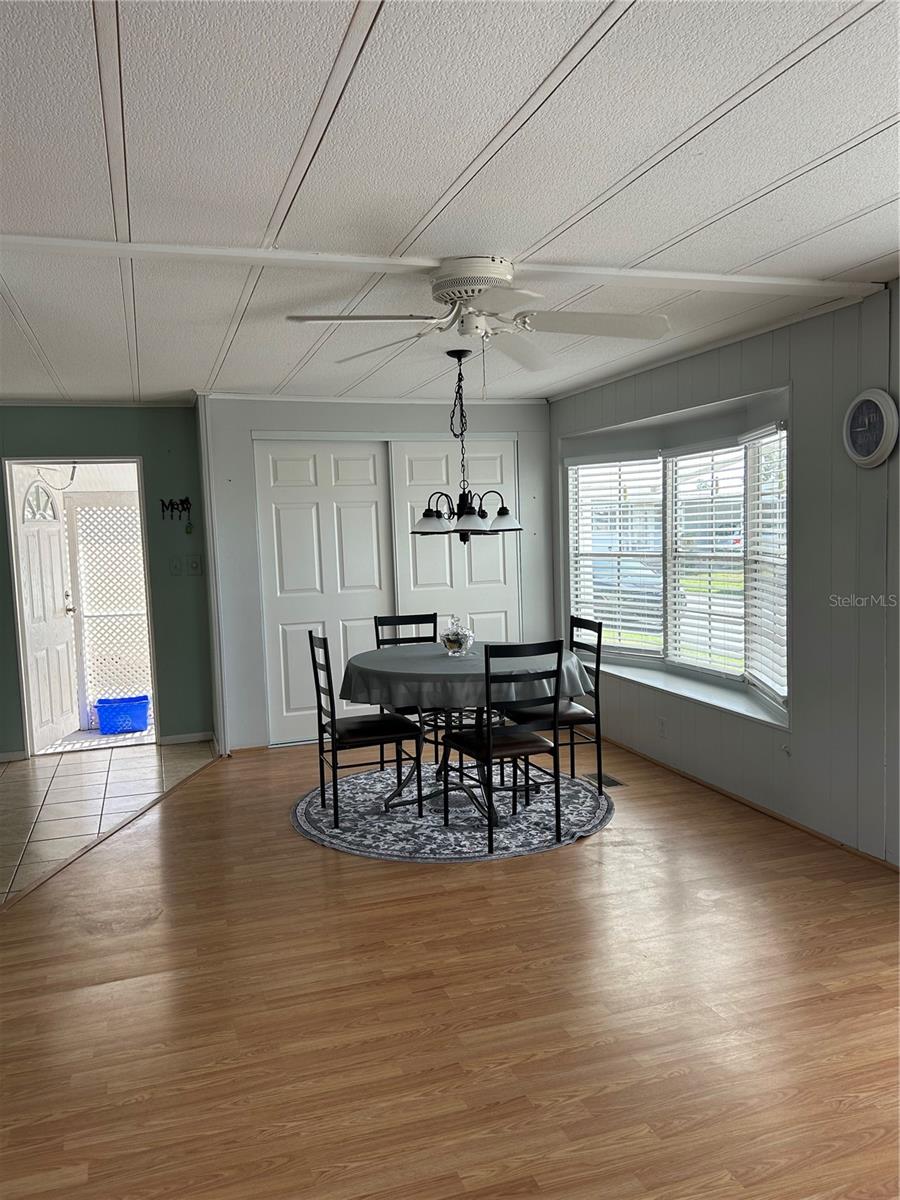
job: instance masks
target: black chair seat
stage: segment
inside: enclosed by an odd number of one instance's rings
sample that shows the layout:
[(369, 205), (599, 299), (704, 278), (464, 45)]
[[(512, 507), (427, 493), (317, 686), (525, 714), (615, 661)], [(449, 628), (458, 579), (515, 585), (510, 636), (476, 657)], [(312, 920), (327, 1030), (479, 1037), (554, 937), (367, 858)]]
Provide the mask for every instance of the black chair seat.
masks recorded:
[[(594, 724), (594, 712), (571, 699), (560, 699), (558, 723), (564, 726), (586, 724)], [(552, 724), (553, 707), (551, 703), (518, 708), (509, 714), (511, 720), (527, 723), (534, 722), (546, 717)]]
[[(533, 754), (540, 754), (552, 752), (554, 748), (552, 742), (530, 730), (520, 730), (515, 727), (502, 727), (494, 729), (492, 738), (491, 759), (501, 759)], [(445, 744), (476, 760), (485, 761), (488, 756), (488, 746), (486, 734), (475, 730), (464, 730), (444, 737)]]
[[(336, 744), (342, 747), (349, 746), (363, 746), (409, 739), (420, 739), (421, 731), (418, 725), (401, 715), (393, 713), (385, 713), (339, 718), (333, 724), (333, 734)], [(330, 727), (328, 736), (332, 736)]]

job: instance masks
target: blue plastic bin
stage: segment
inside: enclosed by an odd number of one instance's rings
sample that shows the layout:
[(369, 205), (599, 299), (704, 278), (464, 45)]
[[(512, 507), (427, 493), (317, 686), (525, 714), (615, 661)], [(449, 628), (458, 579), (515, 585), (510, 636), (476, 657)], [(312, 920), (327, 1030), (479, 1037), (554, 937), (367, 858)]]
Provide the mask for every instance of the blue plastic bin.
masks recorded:
[(99, 698), (96, 703), (96, 708), (100, 732), (102, 734), (119, 734), (145, 731), (148, 725), (149, 695), (118, 698)]

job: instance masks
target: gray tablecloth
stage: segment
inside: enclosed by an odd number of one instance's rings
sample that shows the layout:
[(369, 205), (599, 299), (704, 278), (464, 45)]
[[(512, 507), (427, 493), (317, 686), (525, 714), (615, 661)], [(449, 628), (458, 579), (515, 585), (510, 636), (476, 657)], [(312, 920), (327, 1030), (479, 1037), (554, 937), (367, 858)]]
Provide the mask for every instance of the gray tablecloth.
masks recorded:
[[(477, 643), (463, 657), (451, 657), (440, 644), (428, 643), (387, 647), (358, 654), (348, 660), (339, 696), (345, 700), (388, 707), (415, 706), (425, 709), (456, 709), (484, 707), (486, 703), (483, 648)], [(495, 690), (495, 699), (516, 700), (538, 698), (551, 692), (552, 682), (528, 679), (533, 673), (553, 668), (553, 657), (502, 660), (494, 669), (500, 672), (515, 671), (522, 681)], [(582, 696), (590, 690), (590, 679), (582, 663), (571, 651), (563, 650), (561, 696)]]

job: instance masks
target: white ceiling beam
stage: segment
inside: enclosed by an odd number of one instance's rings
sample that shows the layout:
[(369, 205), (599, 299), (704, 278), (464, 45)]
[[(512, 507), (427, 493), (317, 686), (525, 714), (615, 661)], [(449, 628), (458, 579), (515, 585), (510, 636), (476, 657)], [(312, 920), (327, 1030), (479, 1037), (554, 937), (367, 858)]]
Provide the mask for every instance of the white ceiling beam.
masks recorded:
[[(248, 248), (123, 242), (0, 234), (0, 251), (25, 250), (47, 253), (105, 256), (128, 259), (153, 258), (175, 258), (244, 263), (269, 267), (335, 269), (346, 271), (401, 274), (429, 272), (439, 266), (441, 260), (430, 258), (362, 256), (284, 249)], [(600, 264), (568, 264), (538, 263), (531, 260), (521, 266), (521, 274), (590, 279), (599, 283), (616, 283), (630, 286), (656, 288), (689, 288), (700, 291), (821, 297), (864, 296), (883, 290), (884, 284), (769, 275), (724, 274), (611, 267)]]
[(883, 290), (884, 283), (860, 283), (852, 290), (839, 281), (797, 277), (736, 274), (726, 274), (633, 268), (619, 268), (585, 264), (568, 265), (539, 263), (529, 260), (521, 267), (521, 274), (568, 276), (590, 278), (598, 282), (650, 288), (678, 288), (687, 287), (697, 291), (821, 297), (864, 296)]

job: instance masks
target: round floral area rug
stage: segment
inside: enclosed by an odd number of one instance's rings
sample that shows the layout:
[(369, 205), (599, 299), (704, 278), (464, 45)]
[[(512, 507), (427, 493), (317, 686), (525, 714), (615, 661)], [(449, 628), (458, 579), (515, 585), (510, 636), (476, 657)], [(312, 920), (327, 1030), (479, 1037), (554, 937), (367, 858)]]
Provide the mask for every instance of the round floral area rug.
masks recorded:
[[(494, 855), (487, 855), (487, 822), (462, 792), (451, 793), (450, 827), (443, 825), (443, 801), (441, 793), (426, 799), (423, 818), (417, 816), (414, 779), (408, 783), (402, 797), (414, 803), (384, 812), (384, 797), (393, 791), (395, 783), (393, 770), (376, 770), (342, 777), (339, 784), (340, 830), (332, 827), (330, 783), (326, 783), (326, 808), (322, 808), (318, 787), (292, 805), (293, 828), (310, 840), (336, 850), (372, 858), (418, 862), (453, 862), (508, 858), (551, 850), (596, 833), (611, 821), (615, 807), (607, 794), (598, 793), (595, 783), (563, 776), (561, 783), (562, 817), (562, 842), (555, 841), (553, 789), (552, 780), (533, 771), (532, 782), (540, 781), (541, 789), (527, 808), (522, 804), (521, 773), (518, 813), (512, 816), (510, 792), (500, 792), (494, 799), (500, 822), (494, 831)], [(423, 793), (440, 792), (441, 782), (433, 765), (422, 763)], [(511, 782), (508, 768), (505, 782)]]

